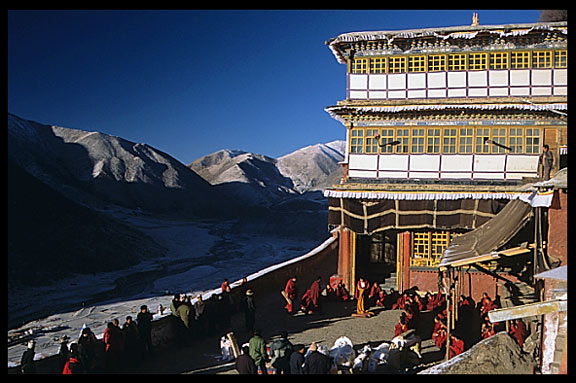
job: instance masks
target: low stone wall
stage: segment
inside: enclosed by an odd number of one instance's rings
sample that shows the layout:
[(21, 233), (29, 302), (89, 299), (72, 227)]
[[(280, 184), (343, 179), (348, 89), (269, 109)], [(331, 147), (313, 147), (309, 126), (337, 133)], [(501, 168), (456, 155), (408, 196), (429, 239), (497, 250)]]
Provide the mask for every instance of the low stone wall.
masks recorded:
[[(247, 282), (237, 281), (231, 283), (232, 290), (229, 296), (235, 310), (239, 310), (239, 305), (247, 289), (252, 289), (257, 294), (267, 294), (271, 292), (279, 293), (285, 286), (286, 281), (294, 275), (303, 286), (307, 286), (319, 275), (327, 282), (329, 277), (337, 271), (338, 241), (337, 237), (331, 237), (315, 249), (304, 255), (277, 265), (269, 267), (246, 277)], [(154, 347), (159, 349), (171, 346), (179, 342), (178, 336), (181, 325), (180, 320), (169, 314), (152, 322), (152, 343)], [(43, 374), (61, 374), (62, 364), (61, 359), (57, 354), (40, 360), (35, 361), (36, 372)], [(217, 288), (203, 296), (207, 305), (214, 304), (217, 297), (221, 293), (221, 289)], [(8, 374), (14, 374), (20, 373), (20, 366), (8, 368)], [(102, 351), (104, 348), (103, 341), (102, 343)], [(169, 302), (165, 305), (169, 307)]]

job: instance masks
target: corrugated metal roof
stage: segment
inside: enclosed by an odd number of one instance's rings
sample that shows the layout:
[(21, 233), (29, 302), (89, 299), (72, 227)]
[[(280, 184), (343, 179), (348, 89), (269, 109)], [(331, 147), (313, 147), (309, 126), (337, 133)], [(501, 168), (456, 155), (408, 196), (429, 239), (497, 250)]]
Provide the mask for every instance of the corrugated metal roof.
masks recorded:
[(495, 216), (481, 226), (460, 236), (454, 238), (443, 254), (440, 261), (439, 267), (445, 267), (455, 265), (469, 264), (488, 260), (492, 258), (498, 258), (498, 254), (494, 252), (507, 243), (528, 221), (532, 215), (532, 207), (521, 200), (517, 199), (510, 202)]
[(550, 180), (542, 181), (533, 184), (533, 186), (538, 187), (549, 187), (557, 189), (562, 188), (568, 188), (567, 179), (567, 168), (563, 168), (556, 172), (556, 173)]
[(545, 279), (555, 279), (560, 280), (567, 281), (567, 265), (563, 266), (561, 266), (535, 275), (534, 277), (536, 278)]

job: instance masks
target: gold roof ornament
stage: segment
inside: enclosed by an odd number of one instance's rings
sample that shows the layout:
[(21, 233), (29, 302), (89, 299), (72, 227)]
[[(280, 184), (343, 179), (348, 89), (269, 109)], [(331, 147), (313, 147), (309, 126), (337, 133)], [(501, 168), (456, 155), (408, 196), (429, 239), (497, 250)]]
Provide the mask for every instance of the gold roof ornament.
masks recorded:
[(478, 13), (474, 12), (472, 18), (472, 22), (471, 26), (478, 26), (479, 24), (479, 22)]

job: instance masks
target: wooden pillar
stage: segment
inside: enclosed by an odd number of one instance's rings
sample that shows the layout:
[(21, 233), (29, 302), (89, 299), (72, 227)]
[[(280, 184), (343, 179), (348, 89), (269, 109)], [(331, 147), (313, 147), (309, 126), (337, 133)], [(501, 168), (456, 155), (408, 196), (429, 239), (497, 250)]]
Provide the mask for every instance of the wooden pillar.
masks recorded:
[(338, 266), (337, 273), (341, 276), (345, 285), (351, 294), (354, 294), (355, 284), (354, 277), (355, 279), (355, 260), (356, 238), (356, 234), (348, 228), (341, 228), (340, 235)]
[(410, 231), (405, 231), (407, 232), (402, 233), (403, 237), (403, 276), (404, 274), (403, 283), (403, 290), (407, 289), (411, 287), (410, 282), (410, 260), (412, 251), (412, 237)]
[(355, 295), (356, 283), (356, 242), (357, 236), (355, 232), (351, 231), (350, 234), (350, 257), (351, 263), (350, 267), (351, 271), (350, 276), (349, 290), (353, 297)]
[(399, 292), (401, 292), (406, 289), (410, 288), (410, 271), (409, 269), (412, 250), (412, 237), (410, 232), (407, 231), (397, 234), (397, 253), (396, 276), (396, 280), (397, 282), (396, 287)]

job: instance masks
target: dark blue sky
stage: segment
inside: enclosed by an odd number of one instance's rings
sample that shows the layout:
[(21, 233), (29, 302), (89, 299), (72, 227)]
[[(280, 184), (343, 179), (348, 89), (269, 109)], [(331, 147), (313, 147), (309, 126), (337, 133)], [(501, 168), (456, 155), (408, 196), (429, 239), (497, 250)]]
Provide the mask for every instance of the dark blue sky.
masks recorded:
[(537, 22), (540, 12), (535, 10), (465, 10), (461, 11), (439, 10), (181, 10), (106, 11), (90, 10), (70, 11), (62, 10), (8, 11), (8, 112), (42, 123), (106, 133), (155, 147), (187, 164), (199, 157), (225, 148), (246, 150), (275, 157), (281, 156), (304, 146), (345, 138), (345, 129), (323, 110), (345, 97), (345, 66), (337, 63), (324, 41), (343, 33), (357, 31), (406, 29), (466, 25), (471, 24), (473, 12), (478, 12), (481, 25)]

